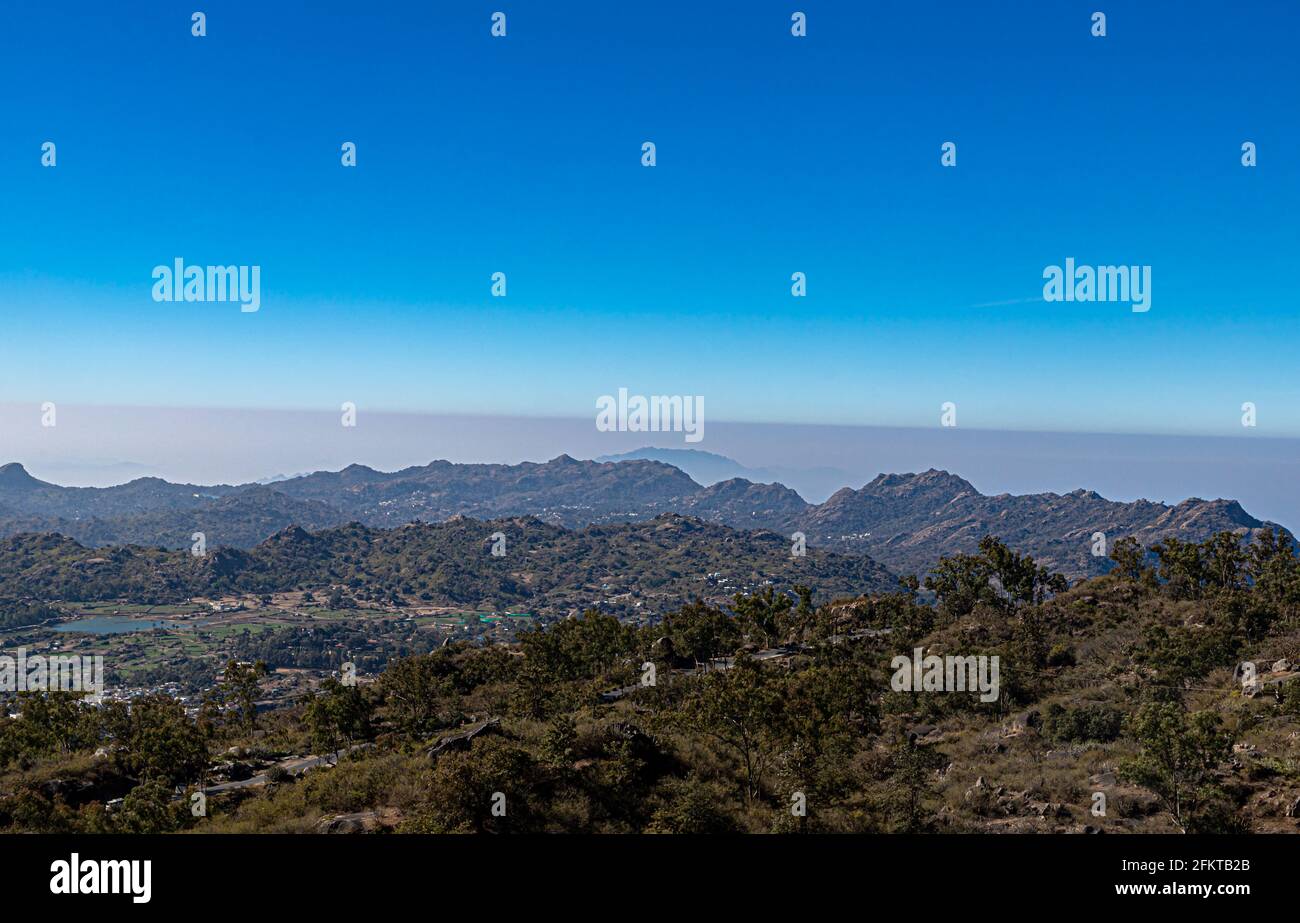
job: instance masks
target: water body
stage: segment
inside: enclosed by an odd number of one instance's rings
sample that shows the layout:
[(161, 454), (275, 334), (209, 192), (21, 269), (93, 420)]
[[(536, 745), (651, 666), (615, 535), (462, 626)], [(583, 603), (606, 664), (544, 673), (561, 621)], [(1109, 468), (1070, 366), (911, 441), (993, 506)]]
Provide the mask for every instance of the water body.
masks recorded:
[(171, 628), (180, 627), (175, 623), (166, 621), (137, 619), (125, 616), (95, 616), (64, 623), (54, 626), (54, 630), (62, 632), (81, 632), (102, 635), (145, 631), (157, 628)]

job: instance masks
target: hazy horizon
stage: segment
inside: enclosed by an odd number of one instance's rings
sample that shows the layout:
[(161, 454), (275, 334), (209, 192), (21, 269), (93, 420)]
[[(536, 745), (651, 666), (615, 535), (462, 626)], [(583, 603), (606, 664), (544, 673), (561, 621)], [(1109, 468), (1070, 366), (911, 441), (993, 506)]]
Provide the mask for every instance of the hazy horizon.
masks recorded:
[(403, 414), (359, 411), (356, 427), (341, 427), (338, 412), (59, 406), (57, 427), (39, 425), (39, 407), (0, 403), (0, 426), (7, 435), (0, 462), (20, 462), (36, 478), (70, 486), (110, 486), (148, 475), (193, 484), (237, 484), (362, 464), (385, 472), (441, 460), (463, 463), (544, 462), (562, 454), (587, 459), (649, 447), (698, 450), (722, 455), (746, 467), (798, 471), (780, 480), (811, 502), (820, 502), (837, 487), (859, 488), (880, 473), (902, 473), (940, 468), (961, 476), (986, 495), (1094, 490), (1112, 501), (1147, 499), (1173, 504), (1191, 497), (1237, 499), (1250, 514), (1295, 529), (1300, 525), (1300, 499), (1292, 487), (1300, 474), (1300, 439), (1013, 431), (954, 427), (913, 428), (708, 421), (703, 442), (685, 445), (679, 433), (599, 432), (591, 419), (489, 415)]

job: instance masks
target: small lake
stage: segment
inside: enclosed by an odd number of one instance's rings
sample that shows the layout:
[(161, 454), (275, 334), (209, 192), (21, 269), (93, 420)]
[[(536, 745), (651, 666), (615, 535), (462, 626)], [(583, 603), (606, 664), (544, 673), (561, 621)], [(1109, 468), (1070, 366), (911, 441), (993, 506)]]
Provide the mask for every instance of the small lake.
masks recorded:
[(102, 635), (145, 631), (157, 628), (170, 628), (177, 627), (175, 623), (158, 620), (137, 619), (125, 616), (93, 616), (74, 621), (63, 623), (53, 626), (55, 631), (66, 632), (82, 632)]

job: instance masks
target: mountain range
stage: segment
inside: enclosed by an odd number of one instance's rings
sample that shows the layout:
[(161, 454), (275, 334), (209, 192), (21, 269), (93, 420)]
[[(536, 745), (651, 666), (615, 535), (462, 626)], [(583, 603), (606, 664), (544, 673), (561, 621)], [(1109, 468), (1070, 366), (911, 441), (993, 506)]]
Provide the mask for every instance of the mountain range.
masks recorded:
[[(1258, 531), (1281, 528), (1249, 515), (1237, 501), (1189, 499), (1173, 506), (1151, 501), (1117, 502), (1083, 489), (1064, 494), (984, 495), (959, 476), (943, 471), (880, 475), (860, 488), (842, 487), (821, 504), (810, 503), (788, 486), (733, 477), (704, 486), (679, 467), (651, 458), (585, 462), (563, 455), (544, 463), (458, 464), (442, 461), (385, 473), (356, 463), (337, 472), (321, 471), (264, 484), (210, 485), (176, 484), (150, 476), (108, 488), (64, 487), (35, 479), (17, 462), (0, 467), (0, 536), (54, 531), (89, 546), (135, 544), (175, 549), (190, 546), (194, 532), (203, 532), (208, 547), (252, 548), (290, 525), (316, 531), (355, 522), (376, 530), (417, 522), (442, 522), (461, 515), (487, 520), (531, 515), (547, 525), (569, 529), (642, 521), (670, 512), (741, 530), (769, 530), (787, 538), (802, 531), (810, 546), (869, 556), (897, 573), (925, 573), (941, 556), (973, 551), (982, 535), (991, 534), (1067, 576), (1080, 577), (1106, 570), (1106, 558), (1093, 555), (1094, 533), (1103, 533), (1108, 543), (1129, 535), (1148, 546), (1168, 536), (1196, 542), (1228, 529), (1252, 538)], [(719, 471), (721, 455), (704, 461)]]
[(838, 489), (853, 480), (852, 475), (841, 469), (821, 466), (805, 467), (749, 467), (723, 455), (695, 449), (645, 447), (634, 451), (597, 457), (597, 462), (616, 462), (634, 460), (655, 460), (677, 467), (701, 485), (709, 486), (722, 481), (740, 478), (754, 483), (779, 484), (792, 488), (804, 498), (810, 498), (815, 502), (822, 502)]

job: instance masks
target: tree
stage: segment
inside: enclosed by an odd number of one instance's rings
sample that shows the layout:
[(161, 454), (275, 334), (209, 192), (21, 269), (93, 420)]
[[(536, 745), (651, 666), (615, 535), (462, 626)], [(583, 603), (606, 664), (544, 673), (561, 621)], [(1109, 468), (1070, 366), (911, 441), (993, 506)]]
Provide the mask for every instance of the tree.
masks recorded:
[(1216, 534), (1201, 544), (1204, 562), (1204, 577), (1208, 586), (1225, 591), (1233, 591), (1241, 589), (1244, 585), (1245, 567), (1248, 555), (1241, 543), (1241, 537), (1234, 532), (1224, 531)]
[(992, 573), (1009, 599), (1013, 608), (1038, 605), (1045, 601), (1049, 595), (1064, 592), (1069, 585), (1063, 575), (1050, 573), (1046, 568), (1038, 565), (1029, 556), (1018, 554), (993, 536), (986, 536), (978, 543), (981, 553), (989, 563)]
[(919, 745), (909, 736), (898, 738), (891, 752), (891, 765), (890, 784), (893, 796), (894, 813), (904, 831), (915, 832), (922, 829), (925, 816), (925, 802), (933, 793), (932, 774), (943, 765), (944, 759), (932, 746)]
[(661, 795), (664, 801), (653, 811), (646, 833), (690, 834), (712, 834), (736, 832), (736, 824), (721, 807), (725, 796), (718, 786), (705, 782), (693, 774), (684, 779), (669, 778), (663, 785)]
[(786, 636), (796, 641), (803, 641), (811, 634), (815, 633), (817, 622), (817, 613), (812, 601), (813, 591), (809, 586), (795, 584), (793, 588), (799, 600), (797, 605), (793, 611), (787, 615), (788, 625)]
[(740, 632), (735, 620), (719, 609), (711, 607), (698, 599), (669, 615), (664, 620), (663, 629), (675, 655), (692, 659), (696, 666), (711, 659), (734, 651), (740, 640)]
[(356, 685), (348, 686), (333, 678), (327, 678), (316, 693), (310, 697), (304, 710), (304, 720), (308, 728), (313, 747), (323, 752), (334, 752), (370, 736), (371, 705)]
[(436, 654), (431, 654), (398, 659), (390, 663), (381, 680), (380, 689), (387, 717), (399, 732), (411, 738), (426, 738), (443, 725), (448, 717), (449, 703), (455, 696), (455, 687), (451, 675), (453, 668), (449, 660)]
[(142, 783), (134, 788), (126, 795), (118, 812), (112, 816), (114, 829), (119, 832), (149, 834), (170, 833), (180, 828), (180, 819), (177, 808), (173, 803), (171, 787), (156, 779)]
[(1234, 736), (1225, 730), (1218, 715), (1204, 710), (1188, 715), (1180, 705), (1170, 702), (1145, 704), (1128, 722), (1128, 730), (1142, 748), (1137, 756), (1120, 764), (1120, 774), (1155, 793), (1181, 830), (1187, 832), (1193, 826), (1198, 809), (1221, 794), (1214, 782), (1214, 772), (1230, 755)]
[(123, 748), (117, 755), (127, 772), (142, 780), (159, 780), (172, 786), (195, 778), (207, 765), (207, 743), (197, 727), (189, 720), (181, 703), (165, 695), (155, 694), (136, 699), (132, 704)]
[(1282, 617), (1293, 623), (1300, 608), (1300, 560), (1294, 552), (1294, 540), (1285, 531), (1269, 529), (1260, 532), (1250, 547), (1247, 570), (1259, 597), (1273, 605)]
[(783, 698), (777, 684), (760, 665), (744, 654), (739, 654), (730, 669), (709, 671), (694, 684), (682, 705), (681, 716), (686, 727), (714, 739), (736, 755), (744, 767), (746, 795), (752, 801), (759, 793), (762, 775), (773, 753), (776, 737), (775, 730), (783, 711)]
[(926, 578), (925, 586), (937, 594), (941, 608), (951, 617), (958, 618), (971, 614), (977, 606), (986, 605), (1011, 613), (1021, 607), (1040, 604), (1053, 594), (1064, 592), (1069, 587), (1065, 576), (1051, 573), (1028, 556), (1016, 553), (995, 537), (987, 535), (979, 541), (979, 553), (975, 555), (960, 554), (943, 558)]
[(925, 579), (924, 586), (936, 594), (940, 609), (950, 618), (962, 618), (974, 611), (977, 606), (984, 604), (1001, 606), (1001, 601), (990, 584), (991, 568), (987, 559), (980, 555), (958, 554), (942, 558)]
[(636, 639), (634, 631), (615, 617), (595, 610), (586, 610), (581, 617), (566, 619), (547, 628), (526, 633), (521, 638), (526, 664), (552, 683), (597, 678), (629, 659), (636, 649)]
[(733, 599), (733, 607), (746, 636), (758, 642), (764, 647), (770, 647), (783, 638), (789, 626), (789, 613), (793, 606), (793, 600), (783, 593), (778, 593), (769, 585), (761, 591), (750, 595), (736, 594)]
[(46, 692), (24, 692), (18, 694), (18, 707), (21, 714), (7, 736), (7, 758), (28, 758), (40, 753), (54, 752), (65, 754), (94, 745), (100, 736), (96, 709), (84, 707), (80, 701), (82, 694), (62, 691)]
[(421, 833), (467, 833), (526, 832), (533, 826), (534, 818), (527, 799), (537, 769), (532, 757), (525, 751), (498, 738), (475, 740), (469, 751), (447, 753), (439, 757), (428, 788), (429, 802), (402, 826), (405, 831)]
[(781, 693), (783, 704), (782, 718), (771, 731), (781, 749), (775, 767), (788, 792), (799, 791), (823, 807), (839, 801), (854, 787), (855, 773), (852, 763), (859, 741), (878, 730), (879, 711), (875, 700), (880, 686), (862, 663), (845, 660), (802, 670), (783, 679)]
[(1200, 596), (1205, 577), (1205, 567), (1201, 555), (1201, 546), (1193, 542), (1184, 542), (1176, 538), (1169, 537), (1154, 545), (1152, 549), (1159, 561), (1159, 576), (1169, 594), (1177, 599), (1192, 599)]
[(572, 762), (577, 740), (576, 726), (571, 716), (563, 715), (550, 722), (542, 742), (542, 754), (545, 761), (557, 768), (567, 769)]
[(1145, 550), (1139, 542), (1132, 536), (1126, 536), (1115, 541), (1111, 546), (1109, 557), (1114, 564), (1113, 573), (1122, 578), (1134, 581), (1142, 581), (1148, 569), (1144, 566), (1146, 554)]
[(260, 660), (255, 663), (246, 663), (230, 660), (226, 667), (222, 684), (223, 697), (226, 703), (234, 705), (238, 722), (249, 732), (256, 729), (256, 702), (260, 689), (260, 679), (267, 674), (266, 664)]

